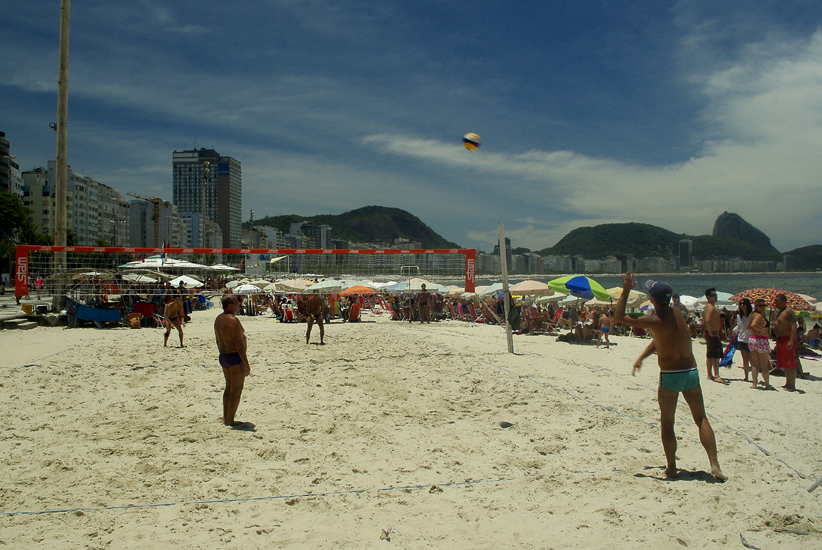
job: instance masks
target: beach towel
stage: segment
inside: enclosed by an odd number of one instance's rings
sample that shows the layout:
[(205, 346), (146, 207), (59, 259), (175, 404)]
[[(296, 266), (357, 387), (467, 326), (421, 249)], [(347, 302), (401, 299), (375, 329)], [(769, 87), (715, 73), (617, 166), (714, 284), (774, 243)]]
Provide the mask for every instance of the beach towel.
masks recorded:
[(725, 349), (723, 357), (720, 361), (720, 366), (729, 367), (732, 365), (732, 361), (736, 350), (737, 339), (737, 335), (735, 333), (728, 345)]

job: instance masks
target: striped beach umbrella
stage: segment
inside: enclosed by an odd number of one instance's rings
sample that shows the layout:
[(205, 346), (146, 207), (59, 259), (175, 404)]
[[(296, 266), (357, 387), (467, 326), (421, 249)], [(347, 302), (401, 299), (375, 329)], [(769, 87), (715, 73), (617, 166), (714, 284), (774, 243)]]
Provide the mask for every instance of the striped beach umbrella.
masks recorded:
[(731, 297), (731, 300), (738, 303), (742, 298), (746, 297), (750, 299), (752, 303), (761, 298), (765, 300), (768, 305), (775, 306), (774, 301), (777, 295), (784, 294), (787, 299), (787, 307), (795, 311), (815, 311), (814, 306), (802, 298), (797, 294), (789, 291), (773, 288), (756, 288), (741, 292)]

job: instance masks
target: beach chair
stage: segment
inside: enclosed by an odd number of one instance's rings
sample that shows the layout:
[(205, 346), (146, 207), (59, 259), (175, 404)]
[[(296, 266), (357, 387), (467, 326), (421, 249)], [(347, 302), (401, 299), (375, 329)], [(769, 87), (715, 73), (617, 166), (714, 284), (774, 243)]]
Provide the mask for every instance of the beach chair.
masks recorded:
[(452, 303), (448, 302), (447, 306), (451, 316), (451, 319), (457, 319), (457, 315), (456, 314)]
[(484, 318), (485, 318), (487, 323), (496, 324), (503, 324), (501, 319), (489, 306), (485, 304), (481, 304), (480, 309)]
[(361, 321), (360, 316), (362, 304), (358, 303), (354, 303), (351, 308), (348, 321), (351, 322), (356, 322)]
[(283, 318), (283, 322), (294, 322), (295, 320), (294, 312), (289, 308), (284, 308), (283, 311), (284, 315)]
[(157, 314), (154, 314), (152, 318), (153, 322), (154, 322), (155, 328), (165, 328), (164, 322), (165, 323), (164, 317), (161, 316)]

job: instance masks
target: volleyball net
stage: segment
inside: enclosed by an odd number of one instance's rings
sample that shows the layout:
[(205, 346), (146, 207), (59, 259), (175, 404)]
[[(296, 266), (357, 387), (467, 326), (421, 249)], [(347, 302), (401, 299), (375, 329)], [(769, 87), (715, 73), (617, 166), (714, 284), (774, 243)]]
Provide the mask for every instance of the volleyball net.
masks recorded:
[(86, 247), (74, 246), (70, 247), (17, 245), (15, 262), (15, 296), (26, 296), (41, 286), (41, 292), (48, 294), (71, 294), (71, 290), (84, 284), (87, 294), (104, 293), (121, 294), (123, 285), (146, 284), (166, 281), (186, 274), (202, 281), (216, 281), (238, 277), (273, 279), (303, 278), (370, 279), (377, 281), (403, 280), (418, 277), (436, 282), (457, 284), (469, 292), (475, 291), (476, 249), (273, 249)]

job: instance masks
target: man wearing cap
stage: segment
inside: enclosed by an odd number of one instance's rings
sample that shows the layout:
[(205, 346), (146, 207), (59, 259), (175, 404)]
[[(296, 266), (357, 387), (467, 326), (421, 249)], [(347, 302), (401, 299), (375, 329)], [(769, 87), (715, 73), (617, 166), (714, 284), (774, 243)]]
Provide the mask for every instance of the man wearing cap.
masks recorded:
[(636, 284), (632, 273), (628, 272), (623, 277), (623, 289), (616, 307), (615, 322), (648, 330), (652, 333), (653, 341), (634, 364), (633, 375), (640, 368), (643, 359), (656, 350), (660, 369), (660, 381), (658, 391), (658, 401), (661, 413), (661, 437), (667, 461), (666, 476), (670, 478), (678, 477), (676, 462), (677, 439), (673, 428), (679, 392), (683, 394), (699, 430), (700, 440), (708, 455), (712, 475), (722, 482), (728, 478), (722, 473), (718, 461), (715, 437), (705, 412), (703, 398), (699, 382), (698, 369), (693, 353), (690, 333), (684, 318), (669, 305), (673, 291), (667, 283), (648, 281), (650, 298), (656, 314), (635, 318), (625, 315), (626, 305), (630, 292)]
[(705, 291), (705, 296), (708, 302), (704, 308), (704, 336), (706, 343), (706, 362), (708, 375), (708, 379), (724, 384), (725, 382), (719, 375), (719, 364), (724, 354), (721, 341), (720, 334), (722, 323), (721, 315), (715, 306), (717, 299), (717, 293), (715, 288), (710, 288)]

